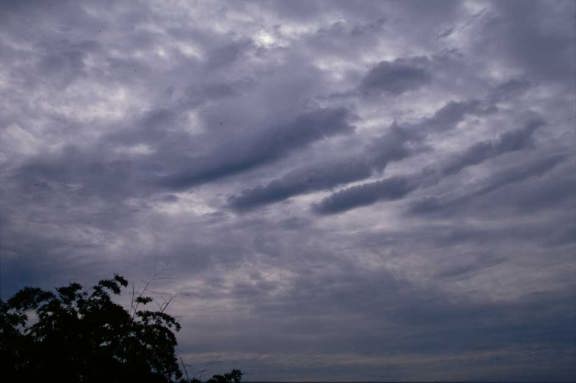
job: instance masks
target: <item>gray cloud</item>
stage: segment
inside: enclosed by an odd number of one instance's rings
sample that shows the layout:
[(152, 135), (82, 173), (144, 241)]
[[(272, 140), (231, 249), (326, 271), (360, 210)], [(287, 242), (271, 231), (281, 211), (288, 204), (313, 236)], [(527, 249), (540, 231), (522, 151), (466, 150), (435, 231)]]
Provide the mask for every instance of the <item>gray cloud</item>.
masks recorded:
[(439, 212), (449, 212), (454, 213), (454, 209), (464, 208), (475, 199), (479, 197), (499, 189), (518, 182), (522, 182), (533, 177), (538, 177), (548, 172), (567, 159), (562, 155), (555, 155), (537, 159), (527, 163), (496, 172), (483, 181), (478, 187), (462, 196), (454, 197), (443, 200), (436, 197), (432, 197), (416, 202), (411, 208), (411, 212), (419, 214), (423, 214)]
[(500, 155), (505, 153), (518, 151), (526, 148), (532, 144), (531, 138), (535, 130), (545, 124), (540, 120), (534, 120), (527, 123), (525, 127), (523, 128), (507, 132), (498, 137), (495, 141), (482, 142), (475, 144), (450, 160), (442, 169), (442, 173), (447, 175), (455, 173), (469, 166), (478, 164), (486, 160)]
[(399, 59), (392, 62), (383, 61), (379, 63), (370, 70), (363, 79), (360, 87), (361, 91), (367, 94), (373, 94), (386, 93), (398, 95), (413, 90), (415, 90), (427, 84), (432, 80), (432, 76), (426, 68), (427, 60), (424, 58), (412, 58), (410, 59)]
[[(505, 58), (516, 65), (520, 65), (527, 73), (538, 79), (551, 79), (562, 82), (566, 77), (573, 74), (574, 58), (576, 54), (576, 43), (568, 31), (573, 31), (573, 20), (569, 17), (575, 10), (574, 3), (567, 1), (558, 1), (551, 5), (540, 2), (531, 2), (513, 1), (495, 5), (498, 11), (485, 27), (485, 35), (481, 40), (485, 45), (484, 49), (488, 50), (492, 49), (500, 51)], [(550, 28), (552, 22), (554, 27)], [(504, 40), (499, 38), (505, 36)]]
[(573, 96), (573, 1), (472, 2), (452, 1), (297, 1), (191, 2), (39, 1), (0, 1), (0, 280), (3, 298), (27, 284), (50, 288), (76, 280), (86, 285), (119, 272), (138, 285), (150, 280), (151, 295), (175, 297), (169, 309), (182, 323), (178, 353), (196, 372), (217, 373), (235, 366), (245, 371), (247, 380), (447, 381), (572, 381), (574, 376), (574, 235), (575, 174)]
[(474, 193), (475, 195), (488, 193), (494, 190), (515, 182), (520, 182), (531, 177), (537, 177), (547, 172), (566, 159), (563, 155), (555, 155), (528, 163), (528, 164), (516, 167), (494, 174), (487, 183)]
[(300, 116), (287, 123), (281, 124), (263, 131), (260, 135), (253, 137), (240, 136), (231, 138), (218, 152), (199, 158), (191, 160), (190, 168), (180, 173), (166, 177), (160, 184), (170, 188), (180, 189), (245, 171), (268, 162), (276, 160), (287, 154), (312, 142), (334, 134), (350, 132), (354, 129), (348, 122), (349, 114), (345, 109), (325, 109), (310, 112)]
[(334, 214), (349, 210), (358, 207), (369, 205), (382, 200), (394, 200), (399, 199), (405, 196), (417, 187), (413, 180), (403, 177), (396, 177), (389, 179), (353, 186), (337, 192), (322, 200), (319, 204), (314, 207), (315, 211), (321, 214)]
[[(526, 123), (526, 127), (504, 133), (495, 140), (477, 143), (473, 145), (461, 153), (450, 158), (438, 171), (439, 175), (431, 177), (428, 171), (402, 178), (394, 178), (387, 180), (355, 186), (339, 191), (326, 198), (315, 207), (315, 211), (322, 214), (333, 214), (347, 211), (359, 207), (373, 204), (383, 200), (395, 200), (405, 197), (411, 192), (422, 187), (428, 187), (442, 181), (442, 178), (458, 172), (467, 167), (478, 164), (506, 153), (519, 151), (528, 147), (532, 144), (531, 137), (535, 130), (544, 125), (544, 122), (537, 118)], [(536, 164), (532, 167), (518, 171), (511, 170), (490, 182), (482, 189), (476, 192), (482, 194), (498, 188), (508, 183), (512, 183), (533, 175), (532, 170), (536, 175), (540, 171), (546, 171), (563, 158), (555, 157)], [(421, 207), (426, 211), (429, 201), (425, 201), (415, 207), (416, 211)], [(397, 157), (395, 152), (391, 150), (391, 159), (402, 158), (402, 154)], [(400, 150), (402, 146), (393, 142), (392, 147)]]
[(391, 162), (400, 160), (411, 155), (413, 151), (410, 145), (414, 137), (396, 126), (392, 126), (389, 131), (376, 139), (366, 146), (364, 155), (337, 161), (333, 163), (327, 162), (300, 168), (292, 171), (279, 178), (272, 180), (268, 184), (253, 188), (244, 190), (238, 195), (231, 197), (230, 202), (231, 207), (240, 210), (248, 209), (284, 200), (293, 196), (314, 191), (332, 188), (344, 184), (368, 178), (376, 171), (381, 171)]
[[(454, 128), (467, 114), (476, 112), (480, 103), (476, 101), (461, 103), (449, 103), (441, 108), (432, 115), (415, 124), (400, 125), (396, 124), (392, 125), (387, 132), (374, 139), (365, 146), (364, 154), (338, 163), (325, 163), (301, 168), (293, 171), (264, 185), (244, 190), (240, 194), (230, 197), (230, 206), (235, 209), (240, 210), (248, 209), (281, 201), (293, 196), (313, 191), (329, 189), (339, 185), (368, 178), (374, 173), (383, 171), (389, 163), (402, 160), (417, 153), (426, 135)], [(516, 137), (512, 135), (494, 149), (490, 155), (494, 155), (494, 151), (505, 151), (504, 146), (509, 145), (508, 141), (512, 140)], [(464, 156), (474, 155), (473, 152)]]
[(478, 100), (471, 100), (469, 101), (451, 101), (444, 106), (433, 115), (430, 120), (418, 125), (421, 129), (427, 132), (432, 131), (432, 132), (447, 131), (455, 128), (457, 124), (463, 120), (467, 115), (488, 113), (494, 110), (494, 108), (491, 104), (486, 105)]
[(419, 137), (413, 134), (409, 129), (396, 125), (392, 125), (388, 132), (373, 140), (366, 148), (366, 154), (368, 162), (374, 167), (381, 171), (391, 162), (398, 161), (408, 157), (414, 153), (414, 147), (419, 143)]
[(317, 190), (321, 190), (343, 184), (363, 179), (369, 176), (372, 172), (370, 168), (365, 162), (352, 159), (348, 161), (324, 164), (319, 166), (300, 169), (290, 172), (278, 179), (274, 179), (269, 183), (259, 187), (244, 190), (238, 195), (231, 197), (230, 202), (231, 207), (238, 210), (251, 209), (263, 205), (268, 204), (286, 199), (292, 196)]

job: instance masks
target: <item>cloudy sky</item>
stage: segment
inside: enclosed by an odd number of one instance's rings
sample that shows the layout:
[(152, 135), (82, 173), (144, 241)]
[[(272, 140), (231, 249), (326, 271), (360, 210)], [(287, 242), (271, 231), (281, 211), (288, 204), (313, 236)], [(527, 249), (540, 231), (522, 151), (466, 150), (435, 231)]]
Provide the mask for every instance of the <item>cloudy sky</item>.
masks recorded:
[(192, 376), (241, 367), (248, 380), (465, 380), (568, 381), (576, 379), (576, 199), (576, 63), (576, 1), (218, 1), (152, 0), (132, 1), (0, 0), (0, 247), (3, 298), (26, 285), (53, 287), (75, 280), (87, 284), (119, 272), (140, 287), (150, 281), (149, 291), (160, 300), (174, 297), (169, 310), (182, 323), (179, 351)]

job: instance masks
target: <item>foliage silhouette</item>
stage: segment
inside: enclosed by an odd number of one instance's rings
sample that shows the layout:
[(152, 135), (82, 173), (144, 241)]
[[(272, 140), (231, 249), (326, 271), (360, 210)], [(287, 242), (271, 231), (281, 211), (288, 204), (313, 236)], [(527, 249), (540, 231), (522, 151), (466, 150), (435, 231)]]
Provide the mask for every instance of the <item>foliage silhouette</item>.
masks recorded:
[[(174, 332), (180, 329), (179, 323), (172, 317), (162, 311), (137, 310), (151, 302), (152, 298), (144, 296), (134, 297), (130, 312), (112, 300), (111, 294), (118, 295), (129, 283), (121, 276), (116, 275), (113, 279), (99, 281), (90, 291), (84, 291), (80, 284), (75, 283), (56, 289), (56, 293), (29, 287), (22, 289), (6, 302), (0, 300), (0, 356), (2, 376), (5, 381), (34, 382), (55, 381), (62, 383), (131, 382), (149, 383), (200, 382), (196, 379), (188, 380), (183, 377), (175, 355), (176, 338)], [(210, 383), (239, 383), (243, 374), (237, 369), (223, 375), (216, 375), (207, 381)]]

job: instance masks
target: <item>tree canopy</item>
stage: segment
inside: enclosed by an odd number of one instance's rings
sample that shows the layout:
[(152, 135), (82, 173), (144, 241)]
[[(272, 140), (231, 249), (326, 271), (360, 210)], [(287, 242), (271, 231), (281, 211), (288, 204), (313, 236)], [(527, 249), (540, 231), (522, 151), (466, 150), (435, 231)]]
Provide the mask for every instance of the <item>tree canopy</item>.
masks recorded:
[[(0, 299), (0, 360), (2, 364), (2, 376), (10, 381), (31, 382), (54, 380), (63, 383), (123, 382), (178, 383), (189, 382), (180, 369), (175, 352), (177, 341), (174, 333), (180, 329), (180, 324), (163, 310), (153, 311), (138, 309), (152, 302), (152, 297), (142, 296), (134, 297), (130, 311), (114, 301), (110, 295), (119, 295), (122, 289), (128, 286), (127, 280), (117, 275), (112, 279), (102, 280), (86, 292), (78, 282), (58, 288), (54, 292), (28, 287), (21, 290), (5, 302)], [(238, 369), (225, 374), (212, 376), (208, 383), (240, 382), (242, 374)], [(200, 382), (196, 378), (190, 382)]]

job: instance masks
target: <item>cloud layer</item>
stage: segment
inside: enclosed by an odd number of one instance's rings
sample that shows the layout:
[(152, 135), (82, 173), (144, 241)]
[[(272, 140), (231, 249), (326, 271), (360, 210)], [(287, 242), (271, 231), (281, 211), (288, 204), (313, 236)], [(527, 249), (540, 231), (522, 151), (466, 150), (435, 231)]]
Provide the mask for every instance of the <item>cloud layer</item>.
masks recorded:
[(49, 287), (75, 280), (87, 284), (118, 272), (142, 285), (147, 280), (158, 299), (173, 295), (171, 311), (183, 323), (179, 351), (195, 376), (237, 366), (249, 380), (452, 380), (571, 381), (576, 377), (574, 320), (576, 231), (575, 226), (576, 164), (574, 122), (576, 51), (573, 1), (315, 1), (171, 2), (145, 0), (133, 1), (0, 1), (0, 283), (4, 298), (27, 284)]

